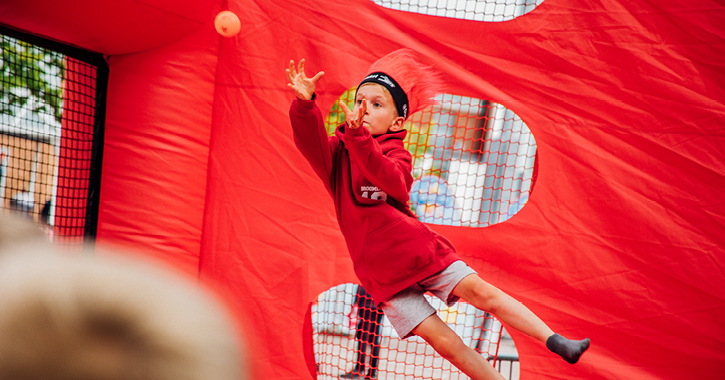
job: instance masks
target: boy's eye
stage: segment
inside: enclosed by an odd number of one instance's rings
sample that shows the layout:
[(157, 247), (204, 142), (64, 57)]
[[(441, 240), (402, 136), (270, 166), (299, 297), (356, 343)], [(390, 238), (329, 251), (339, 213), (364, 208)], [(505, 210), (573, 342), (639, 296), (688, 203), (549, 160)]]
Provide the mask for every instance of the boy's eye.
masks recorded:
[(374, 103), (373, 106), (375, 107), (379, 107), (382, 105), (379, 103)]
[(358, 100), (356, 100), (356, 104), (360, 105), (361, 103), (362, 105), (362, 100), (360, 99)]

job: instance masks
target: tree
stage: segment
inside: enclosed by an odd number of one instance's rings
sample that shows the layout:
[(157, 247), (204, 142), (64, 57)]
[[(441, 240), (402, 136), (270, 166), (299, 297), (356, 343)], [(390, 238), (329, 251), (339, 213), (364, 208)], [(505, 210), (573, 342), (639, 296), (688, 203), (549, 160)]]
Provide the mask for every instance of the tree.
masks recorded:
[(6, 36), (2, 36), (2, 59), (0, 63), (0, 113), (15, 116), (16, 112), (24, 107), (30, 107), (31, 112), (45, 113), (51, 115), (60, 123), (62, 115), (62, 87), (59, 82), (65, 73), (65, 57), (60, 53), (40, 47)]

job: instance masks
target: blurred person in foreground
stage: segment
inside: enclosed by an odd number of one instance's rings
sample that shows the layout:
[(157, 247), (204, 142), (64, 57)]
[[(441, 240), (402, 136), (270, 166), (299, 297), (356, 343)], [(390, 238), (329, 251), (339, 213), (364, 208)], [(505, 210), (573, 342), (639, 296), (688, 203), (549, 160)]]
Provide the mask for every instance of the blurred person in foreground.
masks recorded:
[(42, 229), (28, 218), (22, 217), (11, 211), (0, 209), (0, 259), (7, 254), (15, 252), (21, 252), (28, 254), (50, 253), (54, 251), (48, 236), (43, 233)]
[[(246, 378), (238, 336), (225, 310), (218, 301), (198, 285), (146, 261), (105, 254), (93, 256), (65, 256), (54, 253), (49, 241), (41, 241), (27, 224), (10, 235), (7, 230), (18, 221), (8, 219), (8, 215), (0, 215), (0, 342), (0, 380), (237, 380)], [(17, 231), (24, 231), (34, 237), (19, 236)]]

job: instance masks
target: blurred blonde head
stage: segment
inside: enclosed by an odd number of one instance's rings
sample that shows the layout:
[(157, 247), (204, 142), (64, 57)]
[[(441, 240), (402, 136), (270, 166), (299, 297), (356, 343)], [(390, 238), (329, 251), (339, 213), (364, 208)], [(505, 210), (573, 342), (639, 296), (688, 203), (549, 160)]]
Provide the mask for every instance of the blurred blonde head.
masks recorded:
[[(224, 309), (216, 300), (196, 285), (149, 263), (105, 256), (101, 257), (22, 254), (0, 255), (0, 369), (0, 380), (235, 380), (244, 378), (238, 337)], [(27, 251), (28, 244), (19, 249)]]
[(29, 219), (11, 214), (6, 210), (0, 209), (0, 258), (6, 254), (22, 251), (28, 254), (49, 253), (53, 251), (53, 248), (49, 238), (43, 233), (42, 229)]

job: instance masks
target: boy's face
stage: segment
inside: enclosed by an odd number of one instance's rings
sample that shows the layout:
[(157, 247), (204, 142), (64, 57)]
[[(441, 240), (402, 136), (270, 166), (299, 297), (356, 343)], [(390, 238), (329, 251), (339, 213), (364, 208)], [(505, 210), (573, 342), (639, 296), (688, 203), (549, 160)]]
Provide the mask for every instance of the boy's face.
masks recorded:
[(355, 101), (353, 112), (357, 113), (362, 103), (363, 94), (365, 96), (367, 104), (367, 110), (366, 114), (363, 118), (363, 126), (368, 129), (372, 135), (377, 135), (384, 134), (390, 131), (394, 132), (402, 129), (404, 119), (398, 116), (397, 109), (391, 94), (381, 85), (373, 83), (365, 83), (358, 89)]

